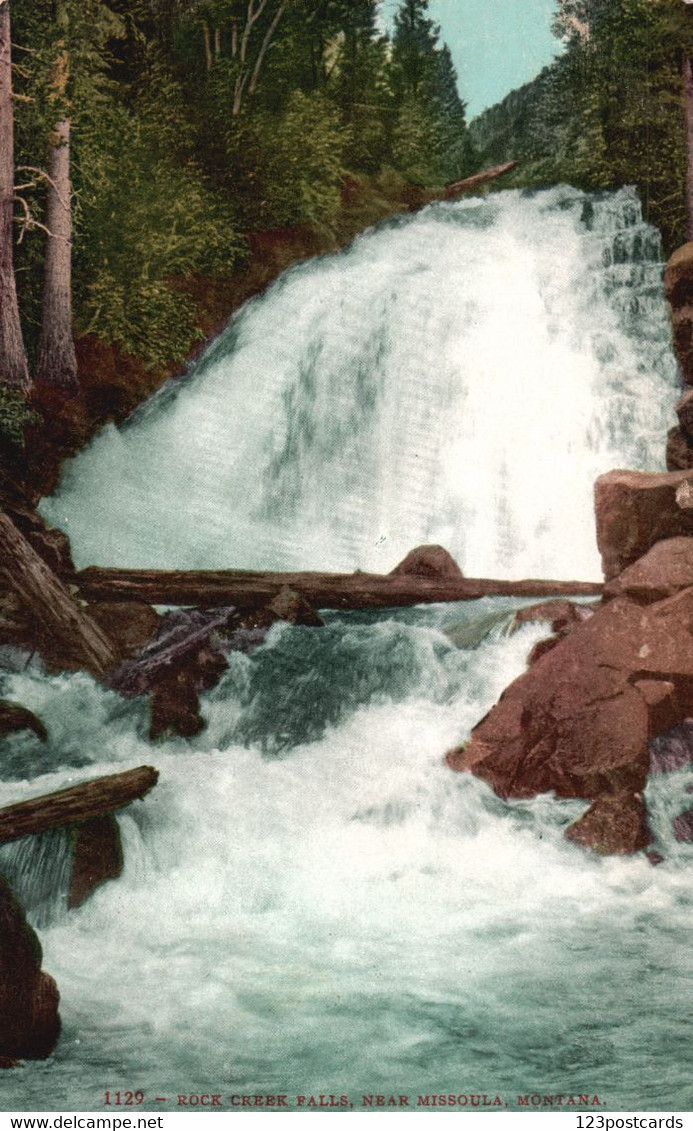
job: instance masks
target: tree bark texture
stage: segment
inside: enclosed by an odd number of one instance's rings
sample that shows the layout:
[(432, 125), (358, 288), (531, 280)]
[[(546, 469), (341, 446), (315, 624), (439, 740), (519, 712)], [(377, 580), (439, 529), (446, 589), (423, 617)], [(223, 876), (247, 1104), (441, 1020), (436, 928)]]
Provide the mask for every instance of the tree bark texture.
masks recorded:
[(14, 199), (14, 144), (13, 121), (10, 0), (0, 0), (0, 382), (27, 391), (31, 386), (19, 315), (14, 268), (13, 229)]
[[(49, 143), (46, 200), (46, 224), (50, 233), (47, 238), (44, 266), (44, 283), (41, 330), (35, 380), (57, 388), (70, 395), (78, 393), (77, 365), (72, 329), (72, 289), (71, 272), (72, 250), (72, 210), (70, 172), (70, 121), (66, 107), (69, 60), (67, 47), (61, 42), (55, 64), (52, 95), (59, 116)], [(61, 6), (60, 17), (63, 23), (67, 23), (67, 11)]]
[(158, 782), (158, 771), (150, 766), (142, 766), (121, 773), (101, 777), (79, 785), (0, 809), (0, 843), (5, 843), (66, 825), (84, 822), (121, 808), (134, 800), (144, 797)]
[(298, 591), (316, 608), (352, 609), (398, 607), (422, 603), (452, 602), (477, 599), (484, 596), (544, 597), (549, 596), (601, 596), (603, 585), (596, 583), (532, 579), (516, 581), (465, 578), (442, 580), (410, 575), (399, 576), (362, 573), (338, 574), (308, 572), (286, 573), (243, 571), (197, 571), (117, 570), (92, 567), (77, 574), (77, 580), (82, 593), (88, 600), (143, 600), (153, 604), (212, 607), (217, 606), (233, 606), (242, 610), (256, 608), (272, 600), (285, 587)]
[(53, 572), (4, 513), (0, 510), (0, 573), (9, 588), (17, 595), (25, 609), (32, 615), (40, 633), (45, 632), (70, 662), (65, 666), (74, 666), (74, 661), (99, 678), (117, 665), (119, 659), (115, 647), (103, 631), (78, 603), (68, 588)]
[(447, 185), (445, 189), (445, 199), (449, 199), (468, 192), (472, 192), (517, 167), (518, 161), (512, 161), (489, 169), (458, 182)]
[(685, 56), (683, 67), (684, 104), (685, 112), (687, 153), (686, 172), (686, 240), (693, 240), (693, 61), (690, 56)]

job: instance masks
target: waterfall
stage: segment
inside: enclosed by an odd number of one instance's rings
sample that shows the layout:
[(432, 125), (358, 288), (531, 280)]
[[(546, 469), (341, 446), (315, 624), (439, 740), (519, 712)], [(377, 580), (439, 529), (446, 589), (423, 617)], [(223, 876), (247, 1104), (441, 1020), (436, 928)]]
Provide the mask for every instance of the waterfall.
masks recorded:
[[(327, 612), (322, 629), (276, 625), (253, 655), (231, 653), (223, 680), (202, 699), (206, 729), (192, 739), (149, 743), (147, 701), (121, 699), (80, 672), (48, 677), (37, 666), (0, 674), (0, 696), (23, 703), (44, 718), (50, 740), (13, 734), (0, 761), (0, 806), (147, 762), (161, 771), (155, 790), (119, 814), (125, 872), (68, 915), (52, 898), (67, 889), (65, 835), (3, 848), (0, 857), (41, 928), (44, 964), (60, 984), (63, 1033), (54, 1057), (2, 1079), (9, 1109), (113, 1112), (104, 1091), (140, 1090), (146, 1114), (182, 1109), (178, 1097), (215, 1093), (228, 1113), (234, 1096), (285, 1095), (287, 1110), (304, 1110), (297, 1096), (347, 1095), (349, 1111), (372, 1110), (362, 1097), (402, 1095), (419, 1111), (419, 1096), (487, 1094), (512, 1110), (527, 1110), (528, 1097), (598, 1096), (599, 1111), (682, 1111), (691, 1105), (686, 966), (680, 946), (690, 917), (692, 844), (678, 842), (671, 820), (691, 807), (692, 771), (678, 745), (662, 750), (646, 796), (662, 862), (587, 854), (562, 836), (587, 804), (544, 796), (505, 804), (472, 775), (450, 773), (443, 760), (521, 672), (546, 625), (511, 623), (521, 600), (484, 601), (355, 613)], [(560, 188), (436, 206), (377, 227), (342, 253), (299, 266), (244, 308), (184, 379), (170, 383), (122, 429), (108, 428), (74, 461), (43, 513), (68, 531), (81, 565), (390, 568), (415, 544), (435, 540), (447, 545), (468, 574), (598, 576), (590, 495), (594, 476), (614, 466), (659, 467), (676, 388), (662, 293), (658, 242), (631, 190), (595, 196)]]
[(122, 429), (108, 428), (72, 463), (57, 494), (43, 503), (44, 516), (67, 531), (80, 564), (175, 568), (391, 569), (414, 545), (436, 541), (446, 546), (469, 576), (600, 577), (593, 532), (592, 483), (598, 474), (617, 466), (659, 470), (675, 395), (675, 371), (662, 292), (658, 234), (642, 222), (639, 202), (631, 190), (591, 197), (568, 187), (530, 195), (513, 191), (460, 203), (434, 205), (414, 216), (397, 218), (365, 234), (345, 251), (297, 267), (242, 310), (185, 379), (171, 383)]

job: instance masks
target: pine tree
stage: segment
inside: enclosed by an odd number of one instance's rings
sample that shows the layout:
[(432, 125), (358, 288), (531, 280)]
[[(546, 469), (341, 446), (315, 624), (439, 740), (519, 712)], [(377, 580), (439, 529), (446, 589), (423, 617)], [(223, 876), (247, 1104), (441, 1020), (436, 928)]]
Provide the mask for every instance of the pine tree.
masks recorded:
[(26, 390), (30, 386), (28, 368), (19, 315), (14, 267), (13, 226), (15, 185), (13, 88), (12, 76), (10, 0), (0, 0), (0, 382)]

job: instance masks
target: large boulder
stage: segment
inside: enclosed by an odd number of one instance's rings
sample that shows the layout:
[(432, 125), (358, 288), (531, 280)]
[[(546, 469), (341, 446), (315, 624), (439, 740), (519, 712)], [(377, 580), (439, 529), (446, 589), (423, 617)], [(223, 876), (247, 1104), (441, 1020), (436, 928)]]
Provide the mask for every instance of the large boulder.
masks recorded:
[(668, 471), (690, 470), (693, 466), (693, 440), (685, 433), (681, 427), (674, 427), (667, 433), (666, 456), (666, 465)]
[(461, 569), (447, 550), (442, 546), (435, 544), (428, 544), (417, 547), (409, 552), (403, 560), (391, 571), (390, 576), (411, 575), (426, 578), (442, 580), (458, 580), (464, 576)]
[(657, 542), (645, 555), (605, 585), (604, 595), (606, 599), (625, 596), (644, 604), (650, 604), (664, 599), (686, 588), (693, 586), (693, 537), (676, 537)]
[(649, 473), (619, 470), (614, 470), (599, 477), (595, 484), (595, 504), (597, 543), (601, 554), (604, 575), (607, 581), (615, 577), (644, 554), (657, 542), (667, 538), (693, 534), (693, 509), (686, 503), (693, 491), (693, 470), (667, 473)]
[(693, 440), (693, 389), (688, 389), (676, 404), (676, 410), (681, 430), (687, 438)]
[(600, 797), (566, 832), (567, 838), (600, 854), (630, 854), (645, 848), (651, 843), (652, 837), (648, 824), (645, 804), (641, 794), (625, 791)]
[[(602, 804), (584, 821), (577, 839), (610, 846), (609, 851), (632, 851), (635, 840), (641, 848), (642, 835), (632, 834), (639, 805), (637, 798), (646, 784), (650, 763), (649, 742), (693, 712), (693, 586), (664, 601), (644, 607), (624, 598), (615, 598), (534, 663), (530, 669), (507, 688), (499, 702), (475, 728), (468, 744), (448, 754), (448, 763), (454, 770), (467, 770), (486, 780), (502, 798), (528, 798), (551, 790), (562, 798), (581, 798)], [(630, 819), (621, 824), (612, 819), (615, 802), (605, 802), (605, 798), (630, 797)]]
[(693, 384), (693, 242), (688, 242), (674, 252), (666, 266), (664, 279), (666, 296), (671, 309), (673, 340), (680, 367), (687, 384)]
[(22, 908), (4, 878), (0, 875), (0, 1057), (10, 1062), (18, 1058), (41, 1059), (48, 1057), (55, 1046), (60, 1030), (58, 1009), (59, 995), (54, 979), (41, 971), (42, 952), (38, 938), (27, 922)]

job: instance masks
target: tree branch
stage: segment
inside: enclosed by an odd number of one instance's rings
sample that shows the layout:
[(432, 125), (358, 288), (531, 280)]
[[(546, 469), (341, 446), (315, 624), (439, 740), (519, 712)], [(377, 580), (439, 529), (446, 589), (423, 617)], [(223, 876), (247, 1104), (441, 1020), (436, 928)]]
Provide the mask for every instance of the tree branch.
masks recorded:
[(249, 94), (253, 94), (255, 91), (264, 59), (279, 24), (287, 7), (288, 0), (282, 0), (266, 34), (257, 57), (248, 88)]
[(23, 218), (16, 218), (16, 222), (20, 223), (21, 229), (17, 244), (21, 244), (27, 231), (37, 228), (43, 230), (50, 238), (57, 238), (46, 225), (35, 219), (27, 202), (22, 196), (14, 196), (13, 200), (22, 206), (24, 213)]

